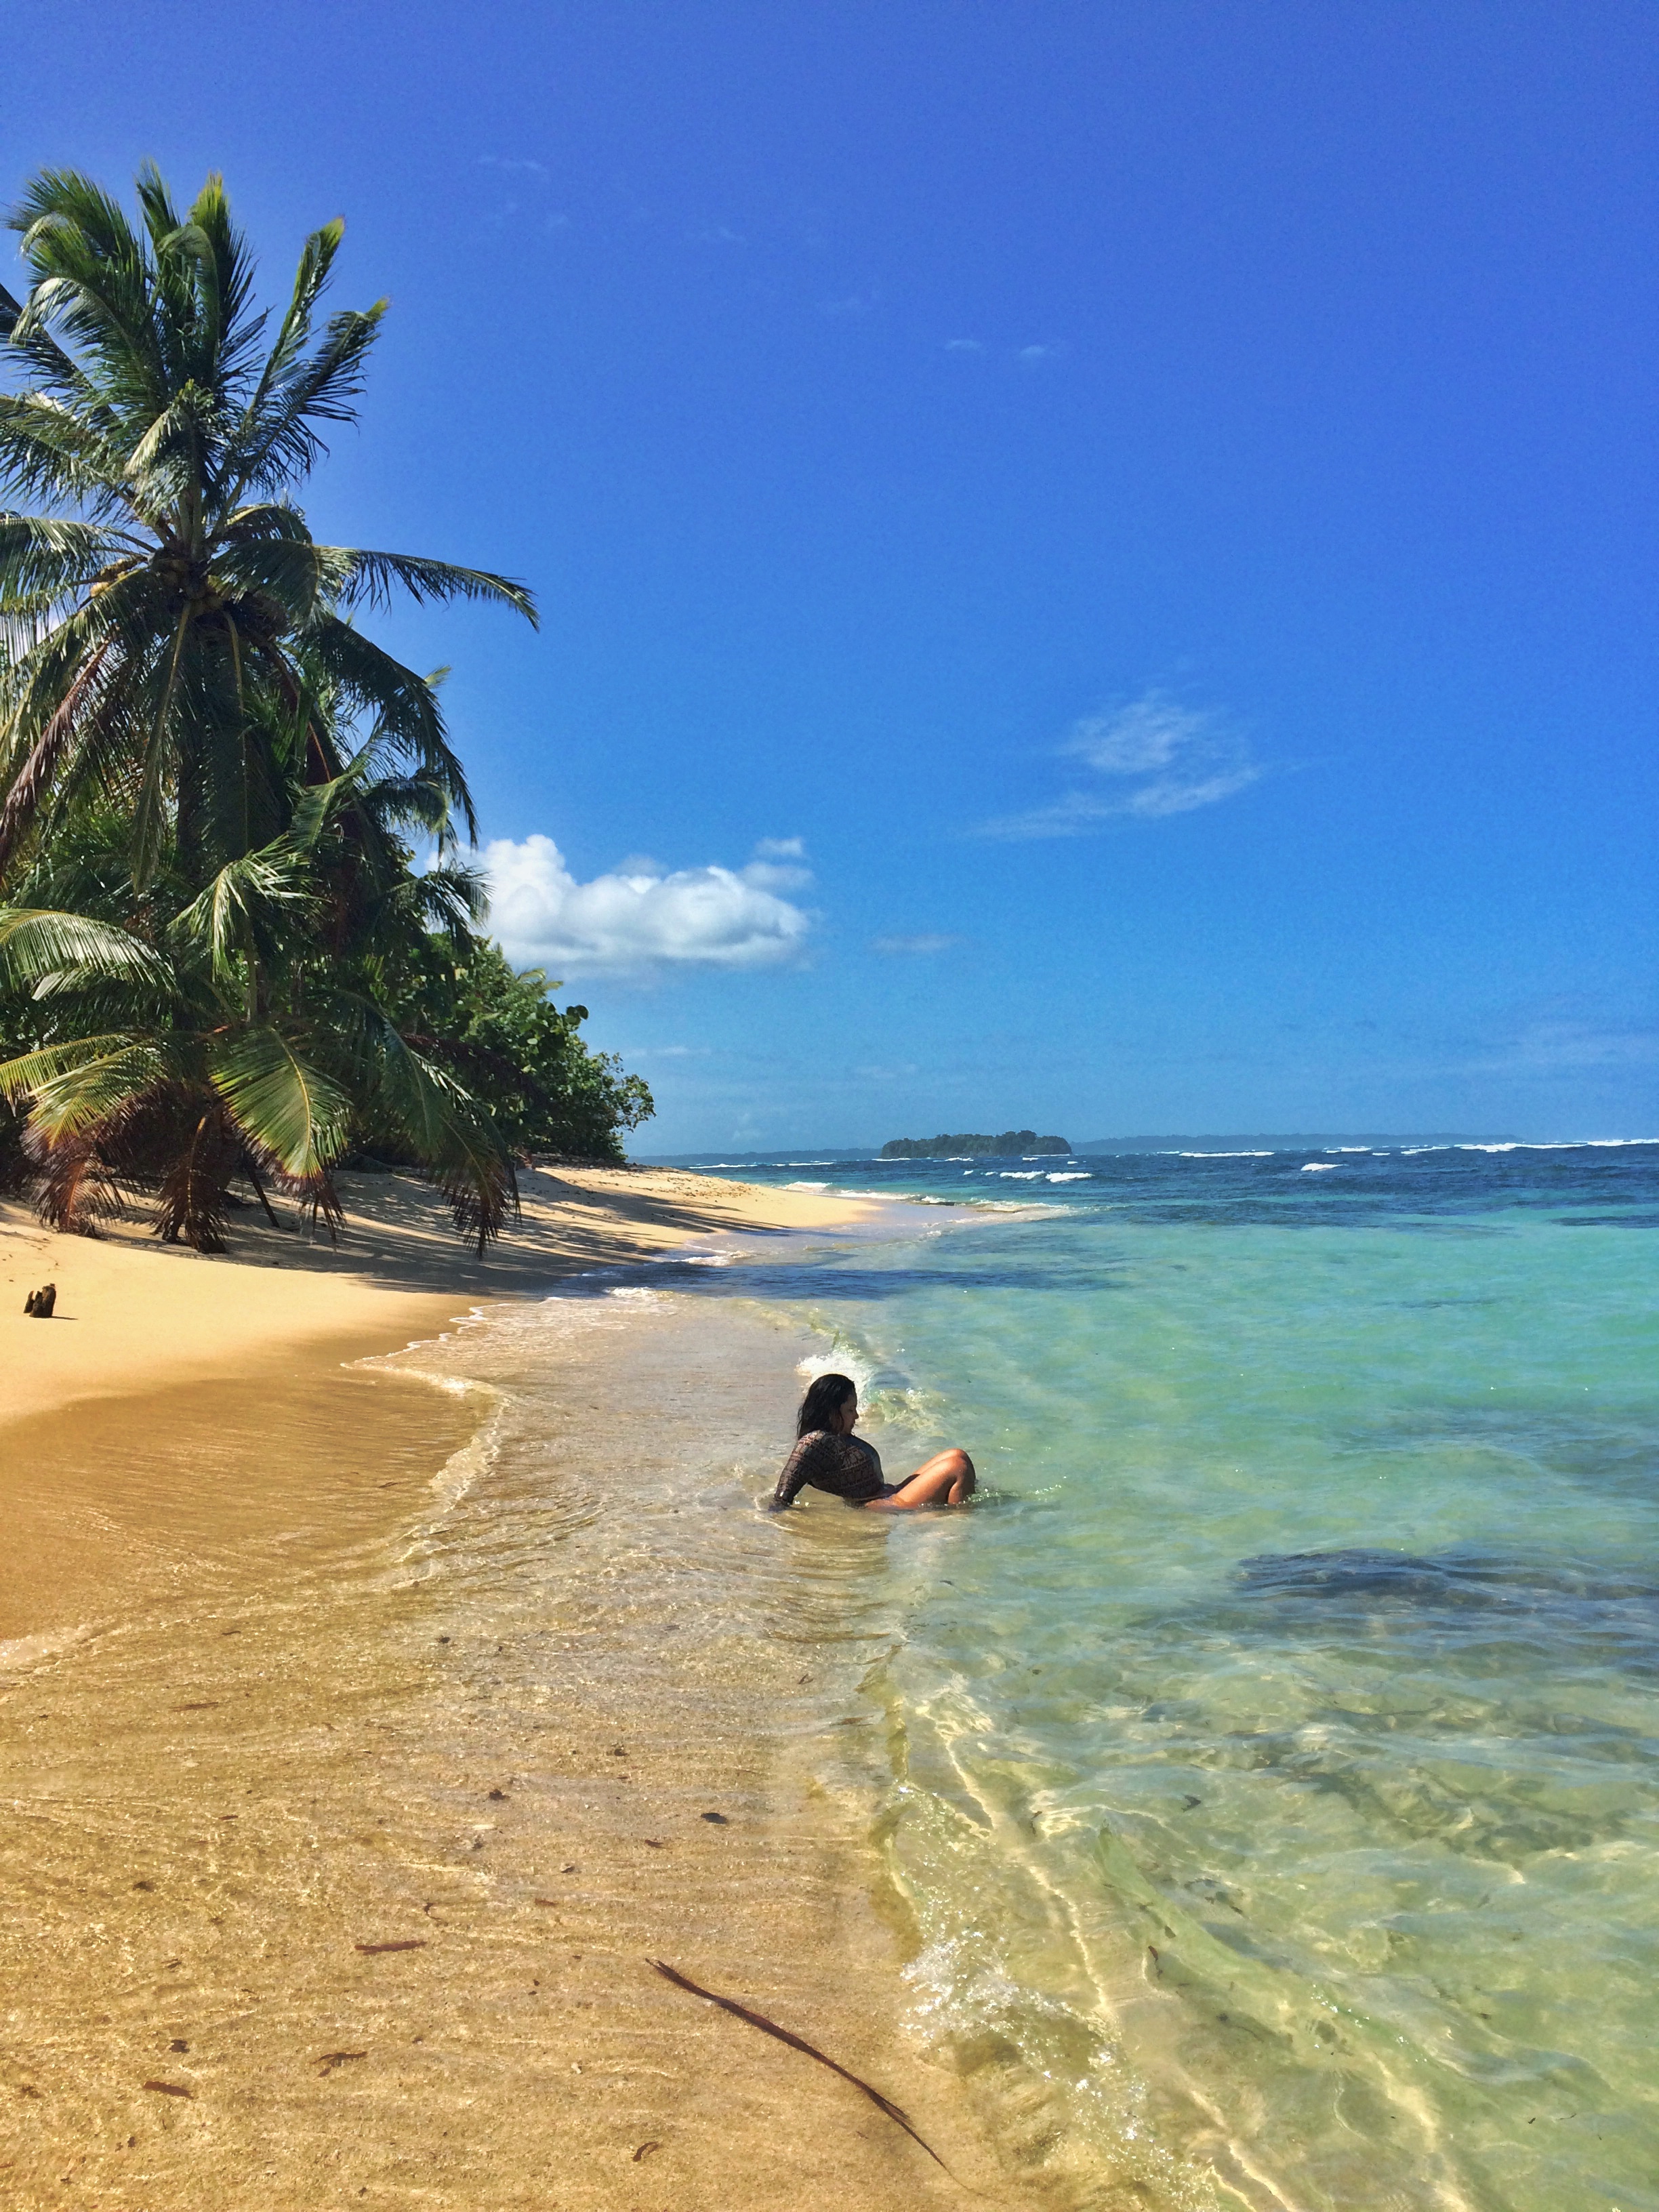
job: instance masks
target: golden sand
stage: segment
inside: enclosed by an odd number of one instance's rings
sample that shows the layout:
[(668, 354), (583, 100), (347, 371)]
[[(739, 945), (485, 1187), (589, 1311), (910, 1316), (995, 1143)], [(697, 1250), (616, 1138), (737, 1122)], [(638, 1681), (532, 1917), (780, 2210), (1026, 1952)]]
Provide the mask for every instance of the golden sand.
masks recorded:
[[(0, 1204), (0, 1423), (88, 1397), (119, 1395), (240, 1369), (276, 1348), (348, 1335), (397, 1343), (440, 1327), (462, 1302), (516, 1295), (584, 1269), (636, 1261), (690, 1243), (813, 1228), (860, 1217), (869, 1206), (668, 1170), (599, 1168), (531, 1170), (521, 1177), (523, 1216), (479, 1261), (455, 1233), (441, 1198), (417, 1178), (400, 1174), (341, 1176), (347, 1224), (337, 1243), (270, 1227), (252, 1207), (239, 1216), (227, 1255), (206, 1255), (155, 1243), (141, 1221), (122, 1221), (96, 1240), (44, 1232), (21, 1206)], [(54, 1320), (44, 1325), (22, 1314), (26, 1293), (51, 1280), (58, 1289)]]
[[(484, 1455), (492, 1405), (514, 1382), (512, 1332), (489, 1338), (495, 1381), (436, 1389), (437, 1354), (355, 1365), (573, 1270), (846, 1219), (849, 1206), (697, 1177), (595, 1170), (529, 1178), (526, 1224), (481, 1267), (465, 1258), (427, 1192), (402, 1176), (352, 1185), (348, 1236), (335, 1250), (242, 1218), (231, 1256), (204, 1261), (119, 1237), (50, 1240), (14, 1218), (0, 1247), (5, 1316), (0, 1723), (8, 1776), (0, 1935), (0, 2202), (119, 2212), (309, 2212), (352, 2205), (708, 2212), (956, 2203), (963, 2191), (847, 2081), (660, 1978), (653, 1958), (785, 2023), (898, 2100), (963, 2179), (1009, 2207), (1039, 2202), (980, 2136), (957, 2083), (908, 2043), (899, 2024), (902, 1915), (886, 1910), (856, 1758), (826, 1796), (821, 1747), (859, 1741), (858, 1680), (875, 1653), (882, 1516), (793, 1516), (787, 1560), (745, 1504), (801, 1345), (762, 1317), (710, 1323), (698, 1301), (666, 1299), (640, 1329), (625, 1305), (587, 1301), (558, 1353), (550, 1395), (514, 1449)], [(22, 1292), (54, 1279), (59, 1320), (25, 1320)], [(734, 1547), (752, 1587), (720, 1581)], [(478, 1364), (450, 1337), (453, 1377)], [(706, 1468), (734, 1469), (711, 1498)]]

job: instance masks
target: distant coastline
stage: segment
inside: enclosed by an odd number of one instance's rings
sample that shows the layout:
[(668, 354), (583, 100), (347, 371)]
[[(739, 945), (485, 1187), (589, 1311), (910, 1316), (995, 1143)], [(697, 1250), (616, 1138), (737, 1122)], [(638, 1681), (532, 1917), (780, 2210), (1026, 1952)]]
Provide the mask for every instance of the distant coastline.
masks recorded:
[[(1328, 1132), (1239, 1134), (1146, 1134), (1087, 1140), (1072, 1148), (1073, 1156), (1188, 1151), (1261, 1151), (1328, 1150), (1352, 1147), (1400, 1148), (1405, 1146), (1523, 1142), (1512, 1133), (1443, 1132), (1377, 1133)], [(723, 1150), (715, 1146), (671, 1155), (639, 1155), (634, 1164), (645, 1167), (750, 1166), (819, 1166), (878, 1161), (884, 1156), (882, 1145), (832, 1146), (802, 1142), (756, 1150)]]

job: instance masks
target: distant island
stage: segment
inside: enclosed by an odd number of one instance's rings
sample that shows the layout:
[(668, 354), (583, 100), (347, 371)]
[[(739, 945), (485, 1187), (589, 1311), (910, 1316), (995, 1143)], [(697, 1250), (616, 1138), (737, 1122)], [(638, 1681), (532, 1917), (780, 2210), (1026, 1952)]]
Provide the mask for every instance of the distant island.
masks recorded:
[(990, 1133), (943, 1134), (927, 1139), (889, 1140), (878, 1156), (883, 1159), (1069, 1155), (1072, 1148), (1065, 1137), (1039, 1134), (1030, 1129)]

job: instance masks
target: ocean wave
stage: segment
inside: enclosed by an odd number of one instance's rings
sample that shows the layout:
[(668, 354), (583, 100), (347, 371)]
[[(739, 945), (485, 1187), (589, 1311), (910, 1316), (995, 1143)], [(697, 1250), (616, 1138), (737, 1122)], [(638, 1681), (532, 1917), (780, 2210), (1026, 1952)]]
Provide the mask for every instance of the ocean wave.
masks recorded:
[(787, 1189), (814, 1191), (821, 1191), (828, 1189), (832, 1187), (828, 1181), (796, 1180), (784, 1186)]
[(809, 1383), (826, 1373), (844, 1373), (856, 1384), (861, 1403), (873, 1395), (878, 1387), (880, 1366), (869, 1353), (837, 1336), (826, 1352), (809, 1353), (796, 1363), (796, 1370)]
[(1337, 1172), (1335, 1163), (1329, 1162), (1309, 1162), (1303, 1166), (1301, 1172)]
[(1639, 1148), (1659, 1149), (1659, 1138), (1646, 1138), (1590, 1139), (1474, 1141), (1407, 1146), (1397, 1148), (1401, 1157), (1415, 1157), (1435, 1152), (1466, 1152), (1499, 1154), (1518, 1152), (1569, 1152), (1580, 1150)]
[[(478, 1378), (418, 1364), (421, 1354), (431, 1355), (456, 1344), (461, 1330), (446, 1331), (434, 1339), (417, 1340), (398, 1352), (371, 1356), (351, 1364), (356, 1367), (416, 1380), (453, 1398), (480, 1397), (489, 1407), (471, 1437), (438, 1468), (428, 1483), (441, 1520), (466, 1494), (494, 1460), (508, 1396), (496, 1384)], [(491, 1319), (476, 1305), (460, 1321), (468, 1332), (491, 1327)]]

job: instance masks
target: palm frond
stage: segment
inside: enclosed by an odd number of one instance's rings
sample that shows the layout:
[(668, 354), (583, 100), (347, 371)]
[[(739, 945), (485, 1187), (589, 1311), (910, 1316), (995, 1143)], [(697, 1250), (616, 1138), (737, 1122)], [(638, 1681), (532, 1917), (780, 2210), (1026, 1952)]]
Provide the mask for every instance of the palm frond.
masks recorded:
[(124, 403), (157, 412), (167, 401), (166, 368), (151, 310), (151, 267), (143, 245), (118, 201), (91, 179), (71, 170), (46, 170), (32, 179), (9, 221), (21, 234), (21, 253), (36, 277), (14, 331), (14, 342), (27, 339), (35, 327), (64, 331), (96, 365), (95, 386), (119, 408)]
[(238, 962), (253, 948), (269, 957), (313, 900), (307, 856), (285, 838), (223, 866), (204, 891), (178, 915), (169, 933), (179, 944), (206, 951), (214, 976), (222, 983), (238, 975)]
[(228, 443), (227, 482), (222, 488), (222, 504), (233, 505), (252, 482), (264, 481), (265, 452), (271, 435), (270, 409), (274, 393), (283, 387), (309, 343), (315, 307), (325, 289), (343, 236), (344, 223), (337, 218), (310, 234), (302, 249), (289, 304), (257, 383)]
[(86, 915), (51, 909), (0, 908), (0, 980), (18, 992), (28, 991), (39, 997), (90, 982), (122, 981), (166, 991), (174, 987), (173, 971), (165, 957), (131, 932)]
[(37, 1216), (46, 1227), (58, 1232), (95, 1236), (97, 1221), (114, 1216), (123, 1209), (123, 1195), (118, 1181), (104, 1161), (95, 1135), (82, 1134), (50, 1144), (32, 1129), (24, 1135), (23, 1152), (28, 1180), (35, 1188)]
[(0, 513), (0, 612), (9, 611), (11, 602), (27, 597), (52, 603), (78, 591), (98, 578), (100, 571), (118, 559), (133, 557), (136, 542), (131, 537), (81, 521), (44, 518)]
[(210, 1079), (230, 1111), (250, 1152), (294, 1186), (315, 1185), (344, 1148), (350, 1121), (350, 1099), (299, 1035), (289, 1035), (272, 1022), (243, 1027), (210, 1042), (207, 1060)]
[(332, 549), (347, 571), (347, 580), (339, 596), (343, 605), (364, 603), (383, 607), (391, 604), (394, 586), (399, 586), (419, 603), (457, 599), (496, 602), (510, 605), (538, 628), (538, 619), (532, 595), (526, 586), (496, 574), (430, 559), (356, 549)]
[(212, 563), (215, 580), (233, 592), (262, 592), (281, 605), (286, 626), (295, 629), (311, 621), (320, 605), (337, 599), (345, 580), (343, 566), (334, 549), (317, 546), (307, 538), (275, 536), (221, 545)]
[(412, 763), (444, 792), (476, 842), (477, 818), (461, 763), (448, 744), (441, 711), (433, 686), (338, 617), (322, 613), (306, 628), (301, 642), (306, 655), (336, 688), (347, 707), (365, 709), (376, 718), (379, 733), (401, 760)]
[(13, 852), (27, 830), (51, 787), (58, 777), (64, 755), (74, 741), (77, 720), (88, 702), (95, 700), (109, 647), (108, 641), (94, 648), (75, 671), (68, 690), (12, 778), (0, 809), (0, 884), (3, 884)]
[(342, 992), (335, 996), (341, 1033), (354, 1031), (357, 1054), (373, 1076), (381, 1110), (406, 1143), (423, 1175), (444, 1192), (459, 1231), (477, 1237), (479, 1255), (520, 1209), (517, 1180), (510, 1155), (486, 1112), (457, 1081), (410, 1045), (372, 1001)]
[(90, 385), (77, 364), (43, 328), (26, 323), (23, 307), (3, 285), (0, 285), (0, 347), (18, 356), (39, 389), (73, 397), (84, 406), (93, 399)]
[(0, 483), (24, 499), (62, 500), (98, 513), (112, 514), (123, 507), (124, 459), (110, 429), (92, 410), (76, 410), (48, 392), (36, 390), (0, 396)]
[(383, 299), (368, 311), (349, 311), (331, 318), (313, 355), (296, 359), (273, 379), (246, 423), (238, 427), (228, 475), (227, 501), (238, 501), (247, 489), (275, 489), (309, 473), (326, 448), (315, 426), (319, 422), (348, 423), (356, 419), (356, 402), (362, 392), (363, 366), (390, 302)]
[(30, 1103), (28, 1135), (45, 1146), (101, 1134), (157, 1083), (178, 1073), (181, 1053), (167, 1049), (166, 1040), (154, 1036), (117, 1036), (77, 1041), (78, 1046), (93, 1048), (70, 1059), (70, 1047), (59, 1048), (64, 1058), (54, 1070), (44, 1068), (45, 1052), (22, 1055), (0, 1067), (0, 1087), (11, 1097), (27, 1096)]
[(313, 542), (301, 511), (285, 501), (267, 501), (240, 507), (226, 515), (217, 526), (216, 537), (218, 544), (259, 544), (270, 539), (286, 539), (308, 545)]
[(130, 1046), (133, 1040), (127, 1031), (78, 1036), (35, 1047), (0, 1064), (0, 1097), (14, 1102), (28, 1098), (60, 1078), (105, 1060)]
[(169, 503), (198, 477), (216, 426), (214, 394), (194, 380), (185, 380), (149, 424), (132, 448), (126, 465), (127, 480), (145, 489), (147, 507)]
[(159, 1185), (153, 1233), (167, 1243), (185, 1243), (198, 1251), (216, 1252), (224, 1250), (228, 1187), (241, 1162), (243, 1146), (222, 1100), (211, 1091), (177, 1091), (155, 1105), (170, 1110), (164, 1164)]
[(230, 400), (262, 333), (266, 316), (250, 313), (254, 267), (244, 236), (233, 222), (222, 173), (212, 172), (191, 208), (187, 222), (179, 231), (180, 247), (194, 259), (198, 273), (203, 357), (197, 374), (210, 383), (221, 405)]

